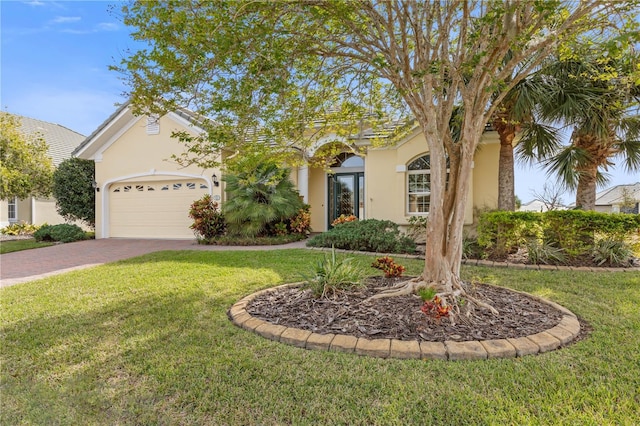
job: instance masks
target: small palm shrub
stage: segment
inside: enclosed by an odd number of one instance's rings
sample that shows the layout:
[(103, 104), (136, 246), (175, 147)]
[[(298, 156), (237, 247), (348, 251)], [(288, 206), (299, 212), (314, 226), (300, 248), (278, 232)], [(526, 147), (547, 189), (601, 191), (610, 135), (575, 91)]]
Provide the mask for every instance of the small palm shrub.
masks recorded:
[(624, 242), (619, 240), (608, 238), (596, 240), (592, 249), (591, 256), (595, 263), (599, 266), (608, 266), (621, 267), (630, 265), (633, 259), (634, 254), (632, 248)]
[(313, 293), (315, 297), (326, 297), (334, 294), (342, 290), (352, 289), (363, 285), (367, 273), (362, 268), (353, 263), (354, 258), (346, 257), (337, 258), (334, 248), (329, 255), (325, 253), (324, 258), (313, 265), (309, 274), (303, 276), (305, 281), (304, 288), (310, 289)]
[(313, 237), (306, 244), (312, 247), (333, 247), (341, 249), (385, 253), (411, 253), (415, 252), (415, 244), (412, 239), (401, 233), (397, 224), (387, 220), (367, 219), (366, 220), (347, 222), (339, 225), (328, 231)]
[(252, 157), (247, 157), (237, 162), (224, 177), (228, 199), (223, 206), (223, 212), (227, 225), (227, 229), (230, 234), (248, 237), (263, 236), (276, 229), (275, 224), (289, 219), (295, 216), (303, 206), (299, 194), (295, 189), (293, 182), (289, 178), (290, 170), (279, 167), (276, 163)]
[(60, 224), (56, 225), (45, 225), (41, 227), (33, 235), (36, 241), (44, 241), (61, 242), (65, 243), (79, 241), (83, 240), (87, 238), (85, 233), (79, 226), (72, 224)]
[(218, 203), (213, 201), (210, 195), (207, 194), (200, 199), (196, 201), (190, 206), (189, 217), (195, 221), (190, 227), (198, 237), (208, 240), (218, 236), (224, 235), (226, 228), (226, 223), (222, 214), (218, 208)]
[(541, 242), (535, 239), (533, 239), (526, 243), (528, 261), (532, 264), (565, 264), (567, 261), (567, 257), (563, 249), (555, 246), (553, 243)]

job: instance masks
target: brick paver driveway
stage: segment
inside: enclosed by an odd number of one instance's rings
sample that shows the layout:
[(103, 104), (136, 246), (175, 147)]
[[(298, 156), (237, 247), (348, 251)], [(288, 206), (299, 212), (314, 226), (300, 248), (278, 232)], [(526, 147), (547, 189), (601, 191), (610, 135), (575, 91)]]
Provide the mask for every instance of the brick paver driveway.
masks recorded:
[(0, 255), (0, 287), (4, 287), (73, 270), (121, 260), (153, 252), (165, 250), (266, 250), (286, 248), (297, 248), (304, 247), (304, 242), (300, 242), (278, 246), (253, 246), (237, 247), (209, 246), (199, 245), (192, 240), (113, 239), (90, 240), (4, 254)]

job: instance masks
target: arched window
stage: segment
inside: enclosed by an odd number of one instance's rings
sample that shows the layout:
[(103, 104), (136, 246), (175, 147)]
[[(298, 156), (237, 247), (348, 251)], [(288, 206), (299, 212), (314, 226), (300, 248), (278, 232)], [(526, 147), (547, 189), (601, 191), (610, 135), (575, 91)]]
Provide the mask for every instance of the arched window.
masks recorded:
[[(430, 155), (427, 154), (417, 158), (410, 162), (407, 167), (407, 210), (408, 214), (412, 214), (419, 215), (429, 213), (431, 188)], [(448, 182), (449, 171), (447, 168), (447, 180)]]

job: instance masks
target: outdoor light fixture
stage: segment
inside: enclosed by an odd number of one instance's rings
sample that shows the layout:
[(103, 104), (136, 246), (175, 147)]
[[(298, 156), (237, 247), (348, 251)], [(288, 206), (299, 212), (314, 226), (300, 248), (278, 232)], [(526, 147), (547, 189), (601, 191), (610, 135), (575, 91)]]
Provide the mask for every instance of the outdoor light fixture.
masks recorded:
[(98, 183), (94, 180), (92, 182), (92, 187), (97, 191), (99, 191)]
[(216, 174), (214, 173), (212, 176), (212, 180), (215, 187), (219, 187), (220, 184), (218, 178)]

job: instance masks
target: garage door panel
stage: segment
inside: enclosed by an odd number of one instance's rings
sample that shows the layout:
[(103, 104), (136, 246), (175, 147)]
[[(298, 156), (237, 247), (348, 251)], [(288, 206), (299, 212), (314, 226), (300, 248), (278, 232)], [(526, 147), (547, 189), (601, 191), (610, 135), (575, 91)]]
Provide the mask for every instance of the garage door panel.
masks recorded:
[(115, 237), (144, 238), (193, 238), (193, 232), (189, 227), (193, 221), (188, 217), (190, 205), (196, 200), (208, 193), (208, 188), (203, 181), (189, 180), (178, 180), (174, 181), (150, 182), (136, 182), (112, 185), (109, 192), (110, 200), (109, 214), (110, 230), (110, 236)]

